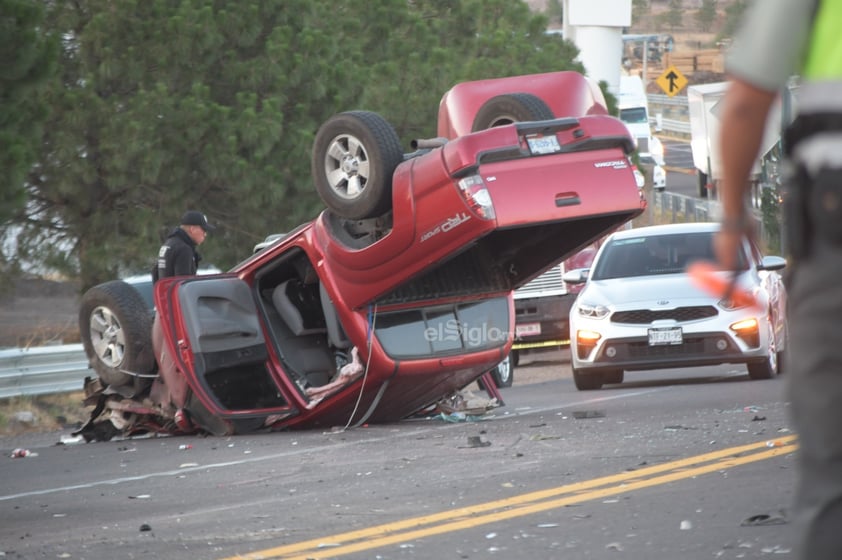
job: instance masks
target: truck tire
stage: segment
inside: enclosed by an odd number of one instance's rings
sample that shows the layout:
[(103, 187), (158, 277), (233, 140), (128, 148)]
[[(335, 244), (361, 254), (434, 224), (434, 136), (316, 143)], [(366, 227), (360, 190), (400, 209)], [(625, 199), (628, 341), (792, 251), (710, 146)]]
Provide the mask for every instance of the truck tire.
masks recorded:
[(697, 170), (697, 193), (699, 198), (704, 199), (708, 199), (708, 192), (707, 183), (708, 181), (707, 174), (701, 171), (702, 170)]
[(398, 136), (393, 127), (379, 114), (367, 111), (351, 111), (335, 115), (323, 123), (316, 134), (311, 161), (311, 170), (316, 189), (323, 203), (338, 216), (350, 220), (358, 220), (380, 216), (390, 209), (392, 201), (392, 180), (395, 169), (403, 160), (403, 153)]
[(103, 382), (112, 387), (132, 385), (137, 377), (131, 374), (147, 374), (155, 370), (155, 360), (151, 337), (152, 313), (136, 289), (126, 282), (115, 280), (92, 287), (82, 296), (79, 315), (79, 327), (83, 346), (92, 368)]
[(526, 93), (513, 93), (495, 96), (482, 105), (475, 117), (472, 126), (472, 132), (475, 132), (498, 126), (508, 125), (516, 122), (546, 120), (554, 119), (555, 115), (544, 101), (535, 95)]
[(514, 371), (514, 361), (510, 353), (492, 370), (492, 376), (498, 388), (511, 387), (513, 383)]

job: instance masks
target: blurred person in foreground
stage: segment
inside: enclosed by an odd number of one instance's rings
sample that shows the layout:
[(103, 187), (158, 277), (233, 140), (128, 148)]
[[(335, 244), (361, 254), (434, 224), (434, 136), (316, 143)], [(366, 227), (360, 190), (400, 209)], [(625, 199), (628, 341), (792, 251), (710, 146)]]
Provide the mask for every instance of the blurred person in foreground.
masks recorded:
[(741, 236), (756, 234), (753, 220), (746, 204), (751, 169), (758, 155), (768, 114), (776, 98), (792, 75), (800, 75), (796, 118), (783, 135), (787, 169), (784, 202), (786, 253), (788, 258), (789, 342), (786, 359), (787, 387), (793, 421), (798, 435), (798, 481), (795, 524), (799, 535), (798, 560), (842, 560), (842, 324), (842, 124), (842, 0), (758, 0), (750, 7), (725, 63), (731, 84), (723, 100), (720, 134), (723, 175), (720, 190), (722, 208), (721, 231), (714, 242), (720, 267), (734, 271)]
[(182, 216), (179, 227), (173, 229), (159, 249), (155, 265), (153, 269), (153, 282), (157, 282), (159, 279), (173, 276), (196, 275), (201, 257), (196, 248), (203, 243), (209, 231), (214, 231), (215, 227), (208, 223), (207, 217), (202, 213), (191, 209)]

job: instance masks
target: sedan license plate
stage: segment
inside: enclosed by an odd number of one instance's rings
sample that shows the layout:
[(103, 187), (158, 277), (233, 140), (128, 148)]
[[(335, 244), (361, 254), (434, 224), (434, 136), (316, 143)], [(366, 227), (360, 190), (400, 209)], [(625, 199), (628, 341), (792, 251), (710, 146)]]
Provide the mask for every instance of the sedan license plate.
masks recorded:
[(526, 323), (524, 324), (517, 324), (515, 328), (515, 333), (517, 337), (541, 335), (541, 323)]
[(667, 327), (663, 328), (652, 328), (648, 329), (648, 343), (650, 346), (669, 345), (677, 345), (683, 343), (683, 336), (681, 327)]
[(535, 136), (526, 138), (531, 154), (546, 154), (555, 153), (561, 151), (560, 145), (556, 136), (554, 135), (548, 136)]

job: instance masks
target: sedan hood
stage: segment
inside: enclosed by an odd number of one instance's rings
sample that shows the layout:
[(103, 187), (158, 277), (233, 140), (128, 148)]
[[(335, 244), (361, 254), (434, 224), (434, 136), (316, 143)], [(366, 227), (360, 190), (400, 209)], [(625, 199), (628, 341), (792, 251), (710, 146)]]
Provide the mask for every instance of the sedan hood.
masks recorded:
[(669, 307), (691, 304), (716, 304), (716, 299), (694, 286), (686, 273), (664, 275), (590, 281), (580, 296), (581, 300), (591, 303), (600, 303), (623, 302), (622, 306), (617, 306), (614, 308), (630, 308), (655, 305)]

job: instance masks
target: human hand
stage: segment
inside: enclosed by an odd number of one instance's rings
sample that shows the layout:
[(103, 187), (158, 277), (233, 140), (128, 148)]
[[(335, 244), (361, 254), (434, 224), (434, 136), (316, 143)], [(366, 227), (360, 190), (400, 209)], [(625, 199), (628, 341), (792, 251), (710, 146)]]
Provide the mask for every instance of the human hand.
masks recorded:
[(756, 240), (757, 225), (755, 220), (747, 214), (737, 219), (730, 219), (726, 218), (722, 220), (720, 231), (715, 234), (713, 242), (714, 255), (721, 270), (737, 270), (739, 263), (740, 248), (745, 236), (750, 240)]

